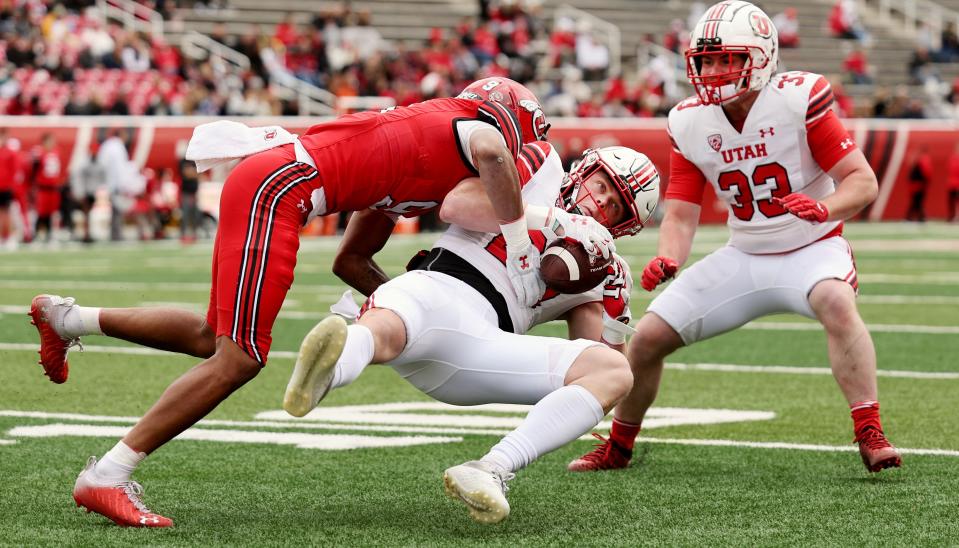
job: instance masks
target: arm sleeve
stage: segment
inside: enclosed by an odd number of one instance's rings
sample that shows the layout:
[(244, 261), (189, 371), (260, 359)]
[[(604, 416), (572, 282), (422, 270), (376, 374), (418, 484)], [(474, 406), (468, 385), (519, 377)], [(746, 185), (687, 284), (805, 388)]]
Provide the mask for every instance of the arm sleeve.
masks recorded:
[(835, 113), (831, 109), (811, 126), (807, 126), (807, 142), (814, 159), (823, 171), (827, 172), (831, 169), (843, 158), (858, 148)]
[(517, 170), (519, 175), (521, 186), (525, 186), (543, 166), (552, 149), (551, 145), (547, 143), (539, 141), (523, 145), (515, 160)]
[(706, 182), (706, 178), (696, 165), (691, 162), (676, 149), (675, 145), (670, 154), (670, 176), (665, 195), (665, 199), (677, 199), (693, 203), (698, 205), (702, 203)]

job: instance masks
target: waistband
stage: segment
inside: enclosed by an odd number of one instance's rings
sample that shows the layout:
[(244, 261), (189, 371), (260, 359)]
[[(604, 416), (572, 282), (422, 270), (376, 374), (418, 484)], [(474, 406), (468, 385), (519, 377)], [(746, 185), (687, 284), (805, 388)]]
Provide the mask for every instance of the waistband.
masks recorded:
[(448, 249), (437, 247), (421, 257), (415, 263), (409, 265), (409, 270), (421, 270), (439, 272), (458, 279), (469, 285), (481, 294), (492, 306), (497, 316), (499, 328), (505, 332), (514, 333), (514, 329), (505, 298), (481, 272), (465, 260)]

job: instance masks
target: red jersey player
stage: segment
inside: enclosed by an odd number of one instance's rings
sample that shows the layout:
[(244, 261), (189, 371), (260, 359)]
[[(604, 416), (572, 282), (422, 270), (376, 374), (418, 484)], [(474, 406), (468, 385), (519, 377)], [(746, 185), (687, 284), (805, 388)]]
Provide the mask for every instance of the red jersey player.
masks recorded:
[(610, 439), (594, 451), (570, 464), (570, 470), (579, 471), (626, 467), (644, 415), (656, 397), (665, 357), (680, 347), (727, 332), (763, 315), (788, 311), (819, 320), (826, 332), (833, 375), (849, 404), (862, 460), (871, 472), (902, 465), (900, 456), (884, 435), (880, 422), (874, 345), (856, 307), (857, 276), (851, 250), (842, 233), (842, 221), (853, 216), (875, 199), (879, 188), (873, 170), (830, 108), (834, 99), (828, 83), (821, 75), (804, 72), (775, 73), (778, 59), (776, 30), (764, 12), (746, 1), (724, 1), (709, 8), (694, 29), (686, 58), (688, 76), (698, 95), (677, 105), (669, 114), (668, 127), (674, 145), (657, 257), (642, 272), (642, 286), (649, 291), (676, 275), (689, 256), (707, 180), (729, 208), (730, 242), (685, 270), (648, 308), (626, 350), (636, 379), (630, 395), (616, 407)]
[(12, 220), (10, 212), (13, 201), (15, 197), (17, 168), (16, 163), (15, 152), (8, 147), (8, 137), (6, 128), (0, 128), (0, 247), (11, 248), (15, 246), (12, 233)]
[[(76, 502), (123, 525), (158, 527), (173, 525), (171, 519), (149, 512), (141, 502), (139, 485), (129, 480), (134, 468), (145, 457), (210, 412), (226, 397), (257, 375), (266, 362), (271, 342), (270, 331), (292, 281), (301, 226), (313, 215), (370, 208), (396, 215), (416, 215), (437, 206), (460, 180), (477, 173), (486, 190), (507, 241), (512, 288), (522, 302), (536, 302), (543, 289), (537, 266), (539, 255), (529, 239), (514, 158), (523, 142), (543, 139), (548, 128), (533, 93), (513, 81), (500, 79), (476, 82), (467, 89), (480, 99), (439, 99), (386, 112), (350, 115), (311, 128), (300, 140), (260, 152), (243, 160), (228, 176), (221, 198), (219, 227), (215, 243), (210, 306), (206, 317), (175, 309), (102, 309), (74, 305), (72, 299), (42, 295), (35, 298), (31, 313), (41, 335), (41, 361), (54, 383), (66, 380), (65, 349), (81, 335), (103, 334), (154, 347), (193, 355), (207, 359), (175, 381), (129, 433), (98, 462), (92, 457), (73, 489)], [(371, 291), (368, 279), (347, 280), (362, 291)], [(269, 132), (259, 137), (266, 141), (275, 138)]]
[(62, 186), (65, 182), (65, 166), (56, 144), (56, 140), (53, 134), (47, 132), (41, 139), (41, 147), (37, 153), (34, 183), (36, 192), (35, 197), (35, 204), (37, 216), (34, 232), (38, 236), (41, 228), (45, 228), (47, 241), (51, 241), (53, 228), (52, 223), (52, 215), (60, 209)]

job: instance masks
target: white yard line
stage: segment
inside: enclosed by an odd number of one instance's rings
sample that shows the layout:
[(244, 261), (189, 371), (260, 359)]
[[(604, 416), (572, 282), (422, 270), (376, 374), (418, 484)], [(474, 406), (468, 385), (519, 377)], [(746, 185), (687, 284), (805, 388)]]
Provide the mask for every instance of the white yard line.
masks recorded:
[[(666, 363), (665, 368), (676, 370), (713, 371), (728, 372), (787, 374), (818, 375), (832, 376), (832, 370), (827, 367), (806, 367), (794, 366), (760, 365), (719, 364), (711, 363)], [(889, 370), (878, 370), (876, 375), (884, 377), (924, 379), (959, 379), (959, 372), (932, 372)]]
[[(807, 444), (800, 444), (777, 442), (753, 442), (729, 440), (687, 439), (657, 438), (640, 437), (637, 441), (641, 442), (697, 446), (706, 446), (794, 450), (828, 452), (858, 452), (858, 447), (852, 444), (848, 445), (838, 446)], [(896, 447), (903, 454), (938, 456), (959, 457), (959, 451), (940, 449), (922, 449)]]
[[(316, 311), (308, 311), (280, 310), (278, 318), (300, 320), (309, 320), (320, 321), (326, 314), (326, 307), (318, 307)], [(172, 307), (186, 310), (201, 314), (205, 314), (206, 310), (204, 307), (198, 306), (191, 303), (160, 303), (152, 304), (142, 303), (135, 306)], [(29, 310), (29, 306), (13, 305), (0, 305), (0, 315), (5, 314), (21, 314), (26, 315)], [(330, 298), (334, 300), (334, 295), (330, 294)], [(335, 297), (340, 296), (337, 293)]]
[[(287, 435), (270, 432), (248, 432), (228, 430), (210, 430), (194, 428), (178, 438), (213, 441), (259, 443), (290, 443), (308, 447), (320, 447), (328, 449), (341, 449), (347, 447), (338, 445), (326, 446), (331, 440), (352, 443), (364, 437), (335, 436)], [(679, 445), (829, 452), (854, 452), (858, 450), (854, 445), (826, 445), (779, 442), (756, 442), (733, 440), (703, 439), (653, 438), (643, 436), (639, 438), (638, 442)], [(44, 426), (19, 426), (10, 431), (7, 435), (22, 435), (26, 437), (73, 436), (121, 437), (129, 428), (85, 425), (52, 424)], [(286, 422), (205, 420), (197, 424), (205, 426), (250, 427), (382, 431), (384, 427), (355, 424), (338, 425), (310, 423), (300, 420)], [(130, 424), (138, 421), (138, 417), (122, 417), (9, 410), (0, 412), (0, 417), (24, 418), (102, 423), (106, 422)], [(389, 426), (387, 431), (409, 433), (449, 433), (483, 435), (505, 435), (509, 430), (486, 429), (405, 427)], [(898, 447), (901, 454), (959, 457), (959, 450)], [(421, 443), (437, 443), (461, 441), (461, 438), (442, 439), (416, 438), (407, 437), (394, 440), (365, 440), (375, 446), (377, 441), (394, 445), (409, 445), (410, 438)], [(9, 443), (17, 440), (0, 440), (0, 444)], [(599, 429), (609, 429), (607, 423)], [(592, 439), (589, 435), (580, 439)]]
[[(140, 355), (179, 355), (179, 354), (151, 348), (142, 347), (120, 346), (108, 346), (88, 345), (84, 344), (82, 352), (113, 354)], [(34, 351), (38, 350), (39, 346), (33, 343), (0, 343), (0, 350), (25, 351)], [(268, 357), (279, 359), (296, 359), (297, 352), (288, 351), (271, 351)]]
[[(894, 333), (939, 334), (959, 334), (959, 326), (941, 326), (898, 324), (866, 324), (869, 332)], [(823, 327), (819, 323), (787, 322), (751, 322), (741, 327), (742, 329), (776, 331), (822, 331)]]
[(959, 296), (924, 296), (902, 295), (859, 295), (856, 300), (862, 304), (901, 304), (912, 305), (916, 304), (929, 305), (959, 305)]
[[(775, 365), (754, 365), (699, 363), (671, 363), (666, 363), (666, 368), (676, 370), (721, 371), (728, 372), (783, 374), (819, 375), (831, 375), (831, 369), (824, 367), (810, 367)], [(145, 347), (84, 345), (83, 352), (96, 353), (153, 356), (162, 355), (178, 355), (174, 353)], [(944, 380), (959, 379), (959, 372), (933, 372), (894, 370), (880, 370), (876, 373), (883, 377)], [(39, 345), (32, 343), (0, 343), (0, 351), (6, 350), (13, 351), (36, 351)], [(273, 359), (296, 359), (297, 353), (293, 351), (274, 350), (270, 352), (269, 357)]]
[[(0, 288), (11, 289), (51, 289), (66, 288), (67, 292), (71, 290), (93, 290), (116, 291), (124, 292), (134, 290), (185, 291), (193, 291), (210, 292), (210, 286), (208, 282), (199, 283), (193, 282), (154, 282), (114, 281), (40, 280), (8, 280), (0, 280)], [(329, 292), (338, 296), (347, 288), (341, 284), (296, 284), (291, 291)]]

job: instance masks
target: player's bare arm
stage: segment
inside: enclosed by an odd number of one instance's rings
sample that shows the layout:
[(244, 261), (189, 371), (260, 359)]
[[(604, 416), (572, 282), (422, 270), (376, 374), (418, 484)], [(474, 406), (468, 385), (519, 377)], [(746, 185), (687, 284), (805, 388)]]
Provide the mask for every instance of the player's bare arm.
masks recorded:
[(351, 217), (335, 257), (332, 269), (334, 274), (349, 285), (368, 297), (378, 287), (390, 279), (373, 259), (374, 255), (382, 249), (391, 234), (395, 224), (389, 216), (376, 210), (364, 210), (353, 213)]
[(480, 178), (472, 177), (463, 180), (447, 194), (439, 210), (439, 218), (445, 223), (457, 225), (468, 230), (480, 232), (496, 233), (500, 230), (495, 210), (486, 192), (486, 188)]
[(685, 263), (689, 256), (693, 240), (697, 229), (701, 206), (687, 201), (675, 199), (666, 199), (665, 204), (665, 215), (661, 224), (658, 245), (658, 255), (671, 258), (681, 266)]
[(660, 230), (657, 256), (648, 262), (641, 275), (641, 286), (647, 291), (652, 291), (660, 284), (665, 282), (675, 276), (681, 266), (685, 263), (689, 256), (701, 209), (700, 205), (678, 199), (666, 199), (666, 211)]
[(471, 152), (480, 177), (498, 220), (503, 224), (520, 219), (524, 214), (519, 177), (513, 158), (499, 134), (491, 128), (487, 130), (476, 131), (470, 139)]
[(625, 343), (611, 344), (601, 338), (604, 329), (603, 320), (603, 310), (601, 302), (593, 302), (578, 306), (568, 312), (565, 316), (568, 328), (568, 336), (569, 340), (584, 339), (604, 342), (609, 347), (622, 353), (625, 353)]
[(829, 212), (827, 220), (843, 220), (851, 218), (874, 201), (878, 194), (878, 183), (874, 172), (863, 154), (860, 150), (855, 150), (840, 160), (828, 173), (838, 183), (835, 193), (822, 200)]

